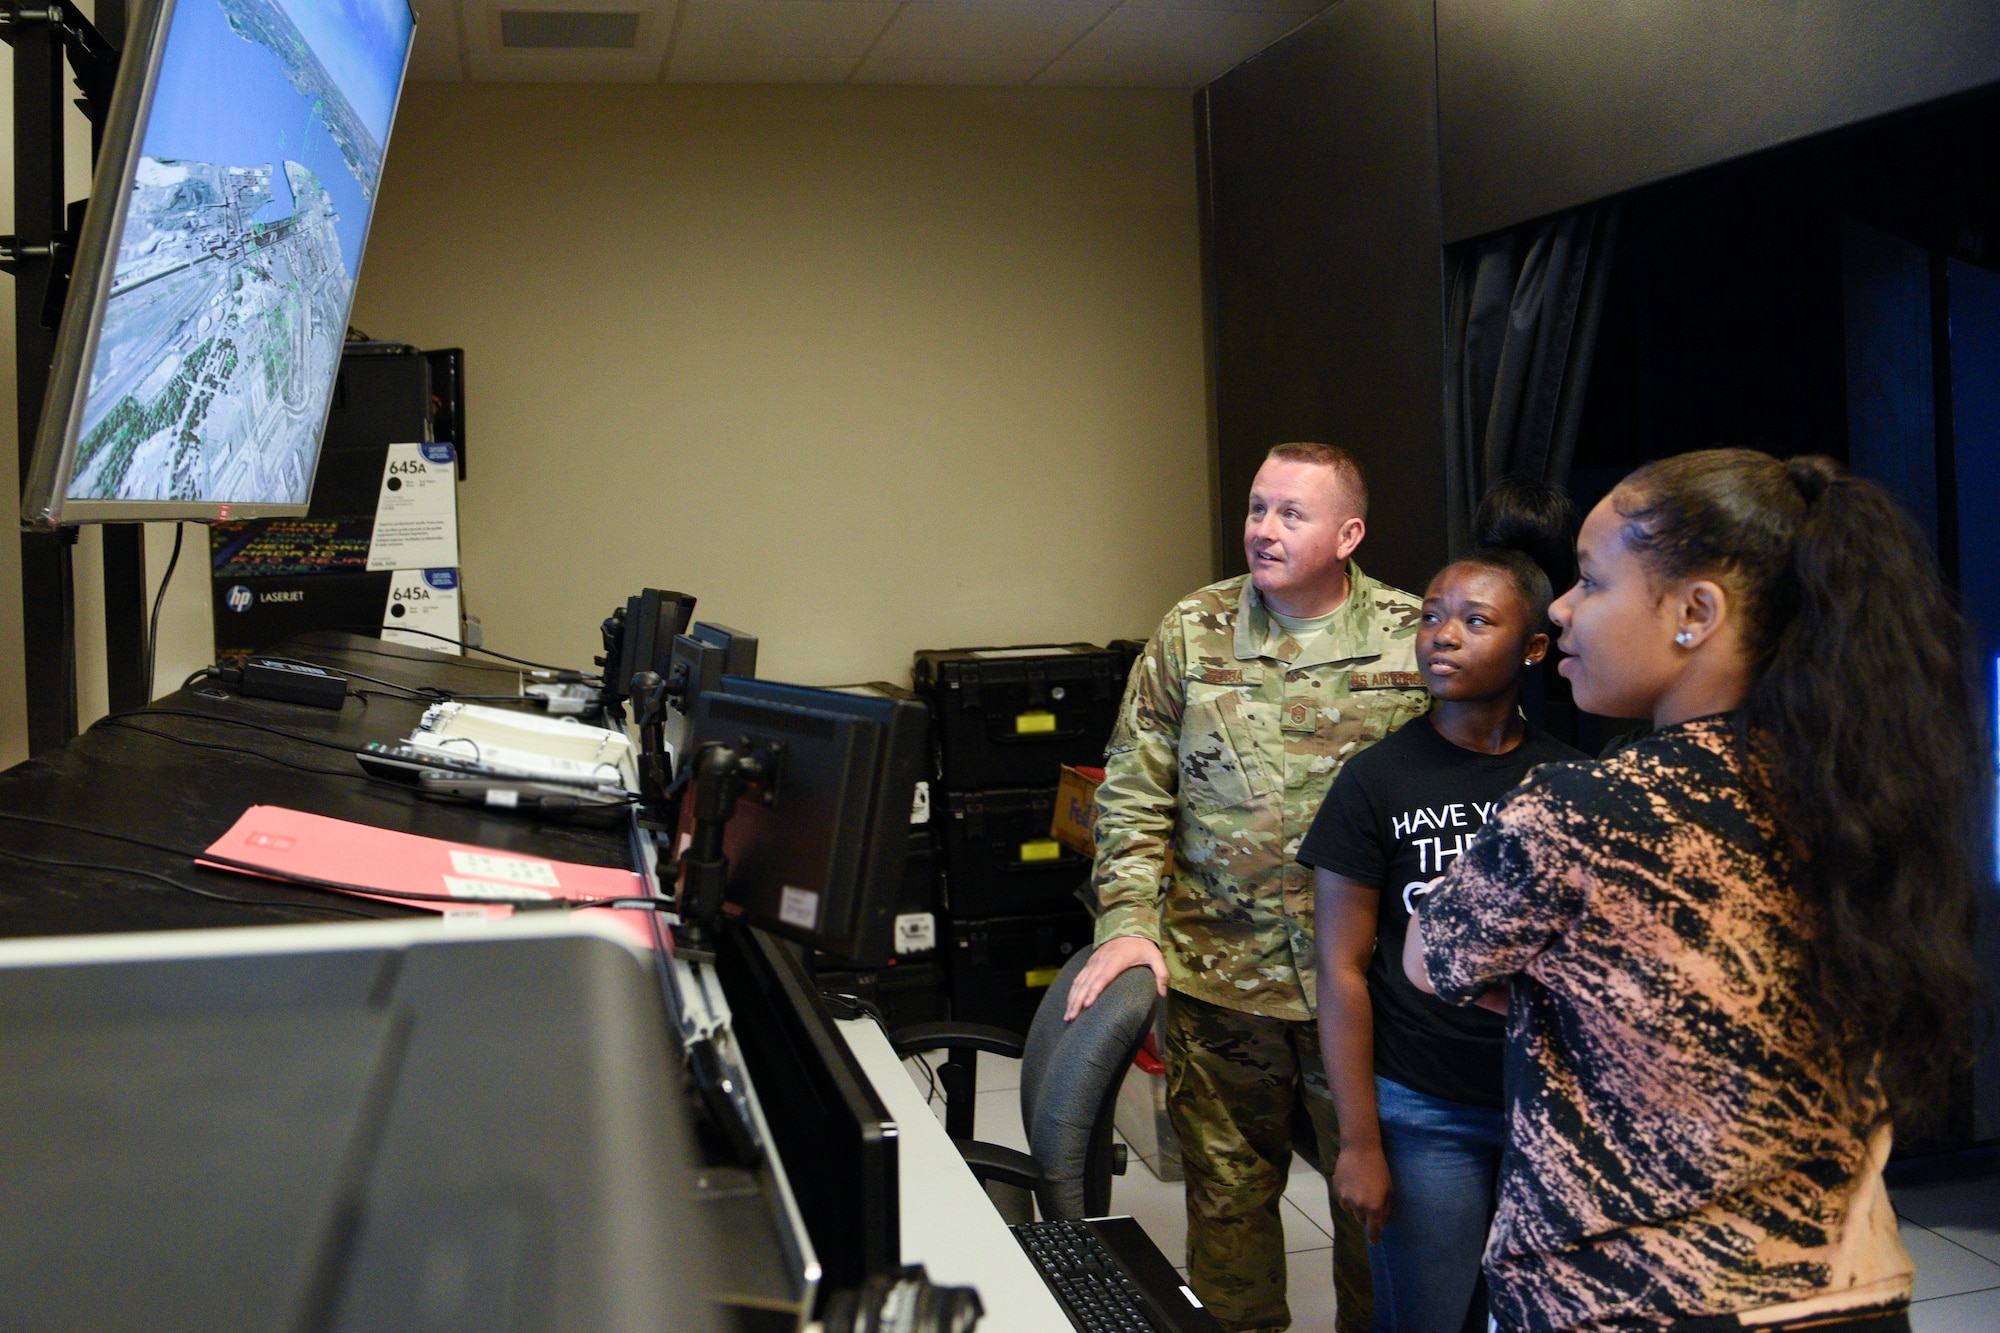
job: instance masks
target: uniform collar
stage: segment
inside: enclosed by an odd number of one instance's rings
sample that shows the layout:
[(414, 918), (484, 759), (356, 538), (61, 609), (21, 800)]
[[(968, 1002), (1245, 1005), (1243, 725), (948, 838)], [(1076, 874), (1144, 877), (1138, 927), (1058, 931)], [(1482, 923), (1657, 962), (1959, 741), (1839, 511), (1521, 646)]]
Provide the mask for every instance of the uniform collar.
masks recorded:
[(1331, 663), (1376, 657), (1381, 654), (1381, 628), (1374, 613), (1375, 591), (1381, 586), (1350, 559), (1346, 567), (1350, 585), (1349, 595), (1309, 653), (1270, 615), (1250, 578), (1246, 577), (1238, 601), (1233, 650), (1237, 660), (1274, 659), (1295, 670)]

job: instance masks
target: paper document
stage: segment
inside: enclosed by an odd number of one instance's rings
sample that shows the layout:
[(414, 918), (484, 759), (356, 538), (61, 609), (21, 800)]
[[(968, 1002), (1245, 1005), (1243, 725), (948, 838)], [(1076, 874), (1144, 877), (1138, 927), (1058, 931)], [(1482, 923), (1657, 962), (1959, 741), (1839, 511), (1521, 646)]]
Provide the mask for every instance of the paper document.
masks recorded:
[[(505, 899), (526, 902), (560, 899), (628, 898), (646, 896), (644, 881), (632, 871), (573, 863), (408, 834), (273, 806), (252, 806), (205, 853), (284, 875), (298, 875), (354, 887), (356, 894), (437, 912), (459, 911), (499, 917), (511, 914), (511, 906), (389, 898), (365, 892), (370, 889), (439, 895), (453, 899)], [(576, 909), (609, 913), (648, 948), (654, 943), (648, 911), (629, 909)], [(211, 868), (242, 871), (242, 867), (201, 862)]]
[(454, 655), (463, 655), (459, 645), (462, 629), (458, 571), (450, 568), (400, 569), (393, 573), (382, 624), (382, 639)]
[(369, 571), (456, 568), (460, 565), (455, 502), (456, 467), (453, 447), (449, 442), (389, 444), (367, 565)]

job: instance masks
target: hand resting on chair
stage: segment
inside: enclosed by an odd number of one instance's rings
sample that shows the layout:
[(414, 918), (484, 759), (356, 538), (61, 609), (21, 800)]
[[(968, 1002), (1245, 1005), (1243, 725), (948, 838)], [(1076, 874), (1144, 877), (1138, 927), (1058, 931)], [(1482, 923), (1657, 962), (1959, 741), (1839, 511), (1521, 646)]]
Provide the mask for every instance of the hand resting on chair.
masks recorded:
[(1162, 952), (1154, 941), (1138, 936), (1122, 936), (1109, 940), (1097, 948), (1071, 985), (1064, 1015), (1065, 1021), (1073, 1021), (1085, 1009), (1092, 1005), (1112, 981), (1129, 968), (1141, 966), (1149, 968), (1154, 974), (1157, 993), (1163, 998), (1167, 993), (1168, 975)]

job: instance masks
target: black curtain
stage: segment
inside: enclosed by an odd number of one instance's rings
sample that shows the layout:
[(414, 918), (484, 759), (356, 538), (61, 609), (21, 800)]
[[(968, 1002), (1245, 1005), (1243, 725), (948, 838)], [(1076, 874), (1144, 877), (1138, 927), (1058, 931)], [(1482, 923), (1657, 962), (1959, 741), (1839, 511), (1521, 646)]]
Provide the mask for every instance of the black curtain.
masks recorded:
[(1470, 549), (1473, 517), (1481, 499), (1493, 484), (1506, 476), (1563, 486), (1568, 477), (1604, 303), (1617, 224), (1616, 203), (1593, 206), (1458, 246), (1449, 258), (1447, 297), (1445, 452), (1449, 551), (1454, 558)]

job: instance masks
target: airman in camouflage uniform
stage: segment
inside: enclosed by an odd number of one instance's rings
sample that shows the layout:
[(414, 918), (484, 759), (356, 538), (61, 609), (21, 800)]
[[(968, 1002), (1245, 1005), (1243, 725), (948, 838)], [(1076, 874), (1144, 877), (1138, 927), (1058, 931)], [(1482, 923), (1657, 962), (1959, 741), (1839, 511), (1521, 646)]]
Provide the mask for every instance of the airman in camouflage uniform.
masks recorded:
[[(1302, 1089), (1328, 1169), (1338, 1138), (1313, 1020), (1313, 877), (1293, 856), (1345, 759), (1428, 710), (1413, 647), (1421, 600), (1369, 578), (1349, 562), (1349, 599), (1308, 651), (1272, 619), (1247, 575), (1199, 590), (1170, 611), (1133, 669), (1098, 791), (1096, 884), (1103, 907), (1096, 940), (1136, 934), (1159, 942), (1170, 974), (1166, 1018), (1169, 1111), (1186, 1163), (1190, 1283), (1226, 1327), (1286, 1328), (1284, 1233), (1277, 1206), (1289, 1172), (1292, 1109)], [(1368, 1265), (1362, 1224), (1329, 1193), (1337, 1223), (1334, 1264), (1339, 1333), (1363, 1333), (1371, 1320)], [(1163, 894), (1161, 870), (1171, 840), (1177, 863)]]

